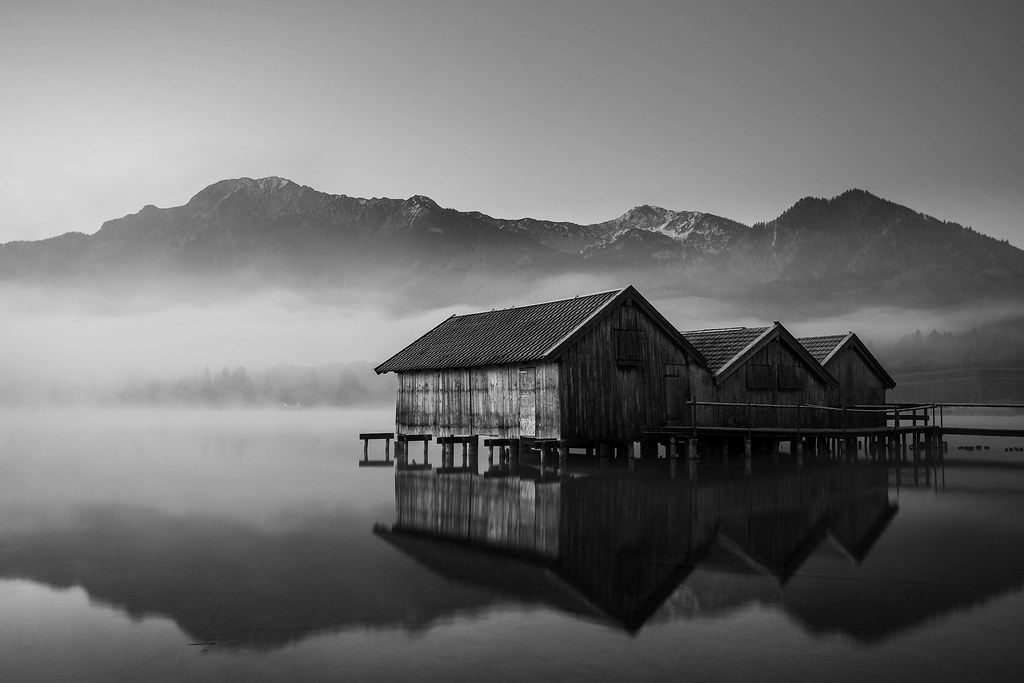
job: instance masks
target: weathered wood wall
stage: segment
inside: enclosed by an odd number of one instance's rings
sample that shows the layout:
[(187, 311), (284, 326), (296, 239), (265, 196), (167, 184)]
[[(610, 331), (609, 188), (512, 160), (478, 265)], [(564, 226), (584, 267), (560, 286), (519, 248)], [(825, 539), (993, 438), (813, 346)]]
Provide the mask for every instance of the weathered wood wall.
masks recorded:
[(471, 474), (438, 475), (432, 472), (402, 472), (396, 472), (396, 528), (544, 558), (556, 558), (559, 553), (560, 489), (558, 482), (542, 483), (517, 477), (489, 478)]
[[(848, 346), (834, 355), (825, 367), (828, 372), (839, 381), (839, 392), (834, 392), (836, 404), (841, 406), (858, 405), (882, 405), (885, 401), (885, 383), (871, 368), (855, 348)], [(864, 413), (850, 413), (847, 417), (847, 426), (863, 427), (886, 426), (885, 412), (875, 415)]]
[(562, 416), (562, 438), (580, 440), (640, 441), (645, 428), (690, 423), (685, 401), (695, 397), (704, 401), (707, 370), (699, 366), (636, 304), (627, 300), (600, 320), (563, 354), (560, 381)]
[[(538, 438), (559, 438), (559, 369), (557, 363), (538, 363), (531, 365), (488, 366), (466, 369), (412, 371), (399, 373), (396, 406), (396, 431), (401, 434), (429, 433), (438, 436), (478, 434), (507, 438), (534, 436)], [(532, 414), (535, 434), (523, 432), (526, 414)], [(533, 410), (528, 410), (530, 396), (534, 402)]]
[[(717, 386), (713, 401), (762, 404), (789, 405), (808, 404), (825, 406), (834, 405), (830, 385), (813, 372), (796, 352), (777, 337), (769, 342)], [(755, 408), (748, 411), (746, 407), (703, 407), (698, 412), (698, 424), (720, 426), (745, 426), (749, 423), (755, 426), (791, 427), (831, 426), (835, 418), (831, 413), (783, 408)]]

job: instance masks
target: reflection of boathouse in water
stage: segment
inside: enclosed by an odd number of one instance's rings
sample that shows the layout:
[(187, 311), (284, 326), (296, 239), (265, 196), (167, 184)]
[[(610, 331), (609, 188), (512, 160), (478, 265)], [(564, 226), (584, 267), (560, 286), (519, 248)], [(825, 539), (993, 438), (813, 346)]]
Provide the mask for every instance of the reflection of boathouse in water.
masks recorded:
[[(532, 558), (553, 571), (546, 580), (563, 586), (550, 586), (541, 593), (562, 594), (568, 588), (586, 597), (597, 617), (608, 618), (630, 630), (638, 629), (687, 578), (695, 568), (706, 567), (765, 575), (784, 585), (809, 555), (826, 544), (857, 563), (863, 560), (898, 508), (889, 499), (887, 469), (881, 465), (866, 463), (855, 465), (814, 466), (799, 471), (688, 482), (640, 475), (585, 477), (546, 482), (517, 478), (490, 478), (469, 474), (436, 475), (418, 470), (397, 473), (395, 531), (440, 538)], [(443, 575), (501, 582), (507, 571), (501, 559), (475, 555), (473, 550), (394, 533), (385, 535), (392, 543)], [(508, 559), (508, 568), (521, 566)]]

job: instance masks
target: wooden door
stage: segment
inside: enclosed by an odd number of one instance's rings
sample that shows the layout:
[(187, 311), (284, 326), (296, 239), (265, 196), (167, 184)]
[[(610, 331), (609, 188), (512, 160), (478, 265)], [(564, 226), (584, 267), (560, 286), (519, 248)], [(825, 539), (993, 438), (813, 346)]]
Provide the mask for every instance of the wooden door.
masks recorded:
[(676, 425), (685, 424), (688, 419), (686, 412), (686, 403), (689, 399), (689, 379), (686, 365), (668, 364), (665, 368), (665, 411), (666, 419), (669, 425)]

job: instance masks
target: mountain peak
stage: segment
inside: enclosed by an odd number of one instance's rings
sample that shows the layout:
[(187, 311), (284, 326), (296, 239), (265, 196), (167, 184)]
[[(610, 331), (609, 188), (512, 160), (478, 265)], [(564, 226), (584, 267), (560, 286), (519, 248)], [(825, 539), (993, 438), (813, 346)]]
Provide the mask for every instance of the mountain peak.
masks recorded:
[(644, 204), (635, 207), (608, 223), (648, 230), (652, 230), (666, 223), (676, 216), (676, 212), (648, 204)]
[(440, 209), (439, 205), (433, 200), (431, 198), (424, 195), (414, 195), (405, 202), (411, 205), (429, 209)]
[(275, 176), (269, 176), (263, 178), (255, 179), (247, 177), (221, 180), (208, 186), (199, 192), (189, 201), (188, 205), (203, 204), (213, 204), (237, 192), (241, 192), (251, 196), (257, 196), (288, 191), (301, 190), (301, 186), (288, 179)]

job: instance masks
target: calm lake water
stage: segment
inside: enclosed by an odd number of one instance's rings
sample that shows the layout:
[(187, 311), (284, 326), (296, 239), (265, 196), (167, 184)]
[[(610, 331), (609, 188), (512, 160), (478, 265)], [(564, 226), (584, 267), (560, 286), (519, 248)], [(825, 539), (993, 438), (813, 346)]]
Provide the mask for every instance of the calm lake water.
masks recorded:
[[(785, 574), (751, 561), (742, 549), (718, 544), (656, 597), (640, 627), (627, 629), (581, 592), (540, 564), (420, 539), (401, 545), (373, 532), (374, 524), (395, 522), (393, 470), (356, 467), (362, 451), (356, 433), (388, 428), (392, 411), (177, 411), (100, 409), (0, 411), (0, 681), (102, 681), (537, 680), (892, 680), (909, 681), (1018, 680), (1024, 669), (1024, 472), (1024, 453), (1006, 453), (1013, 440), (951, 440), (950, 458), (988, 462), (977, 468), (949, 462), (944, 471), (915, 487), (909, 470), (881, 485), (894, 513), (855, 549), (823, 531)], [(991, 449), (962, 454), (955, 446), (968, 442)]]

